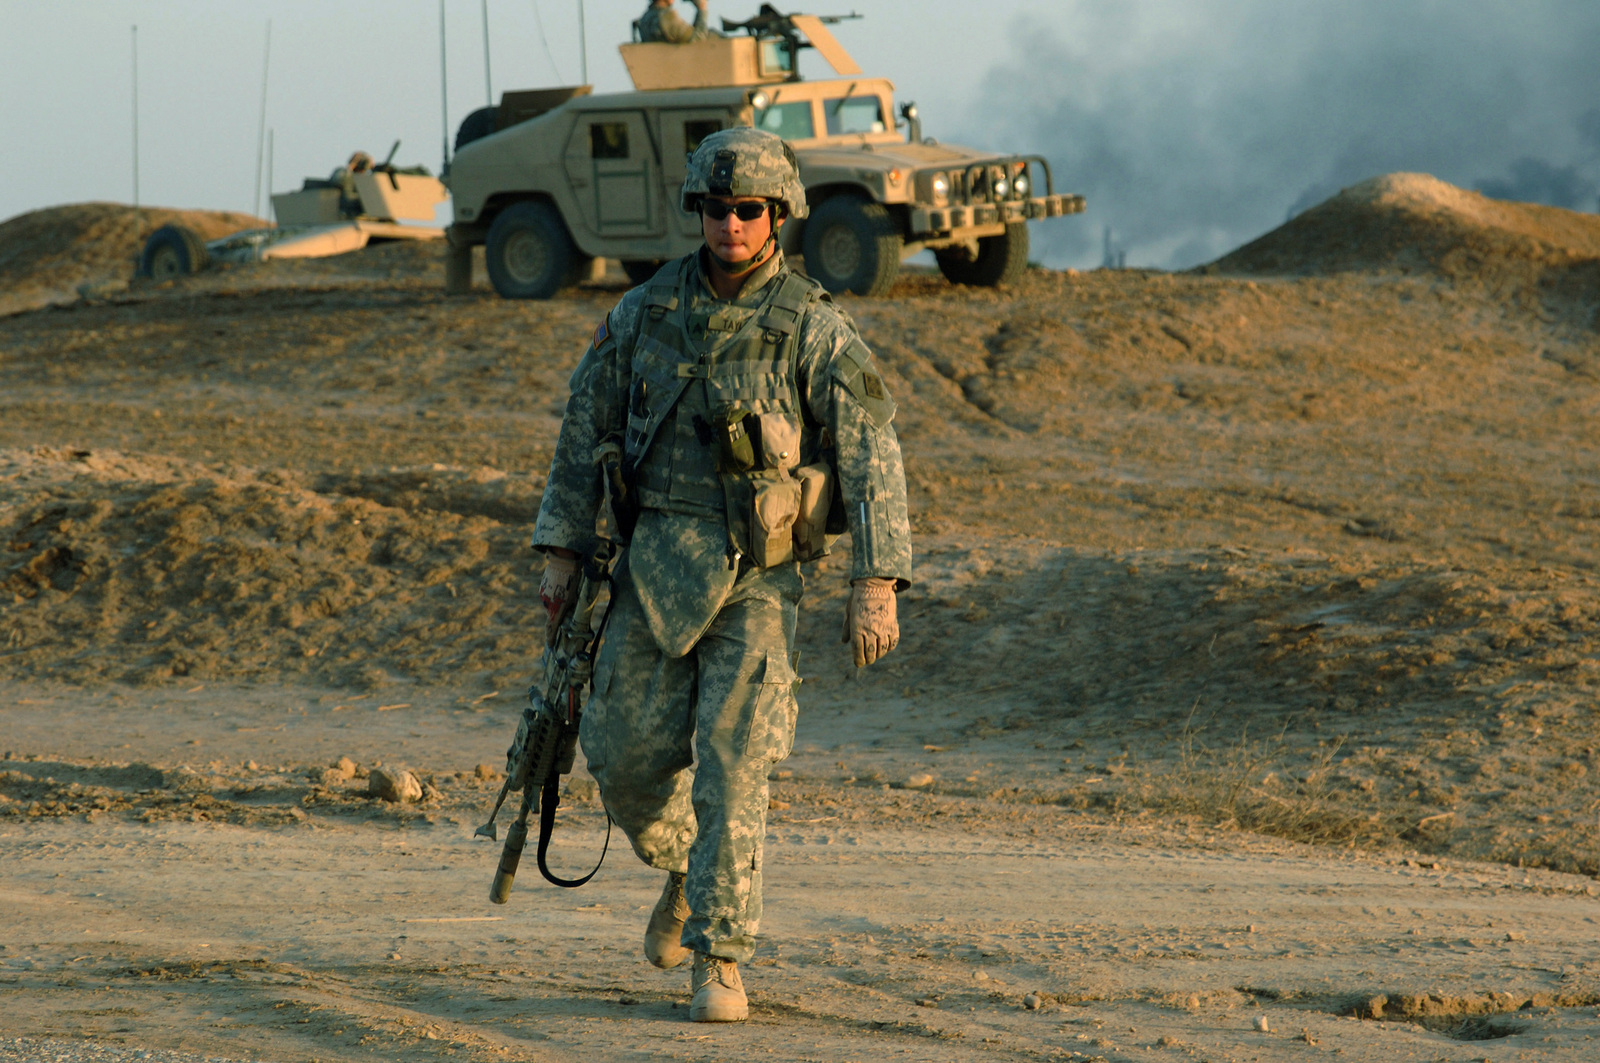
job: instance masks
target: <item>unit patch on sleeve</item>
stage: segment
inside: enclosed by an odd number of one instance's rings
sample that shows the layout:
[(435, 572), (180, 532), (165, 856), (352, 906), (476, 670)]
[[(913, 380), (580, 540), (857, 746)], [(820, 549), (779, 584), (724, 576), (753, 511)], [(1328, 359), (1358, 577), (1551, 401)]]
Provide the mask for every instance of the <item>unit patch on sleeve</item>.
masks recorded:
[(594, 348), (598, 349), (610, 335), (609, 330), (609, 315), (607, 315), (597, 327), (594, 333), (592, 344)]
[(834, 376), (860, 405), (874, 426), (880, 428), (889, 423), (895, 414), (896, 406), (888, 396), (881, 376), (875, 372), (870, 352), (858, 338), (852, 340), (835, 360), (832, 371)]

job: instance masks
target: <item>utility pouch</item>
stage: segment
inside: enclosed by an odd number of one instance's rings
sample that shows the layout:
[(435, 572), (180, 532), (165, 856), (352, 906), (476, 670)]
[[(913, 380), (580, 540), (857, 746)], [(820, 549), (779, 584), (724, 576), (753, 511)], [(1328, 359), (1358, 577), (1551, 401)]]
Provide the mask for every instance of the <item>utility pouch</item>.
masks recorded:
[(772, 475), (751, 479), (753, 491), (750, 525), (750, 558), (757, 567), (765, 568), (793, 560), (795, 556), (794, 527), (801, 508), (801, 483), (781, 471)]
[(760, 469), (790, 471), (798, 465), (801, 436), (801, 427), (797, 418), (781, 413), (764, 413), (755, 416), (756, 428), (756, 450), (760, 457)]
[(793, 529), (794, 552), (797, 560), (807, 562), (829, 554), (832, 536), (826, 533), (833, 494), (835, 489), (833, 470), (824, 463), (800, 467), (794, 474), (800, 486), (800, 499), (798, 512)]
[(749, 426), (750, 412), (738, 407), (732, 407), (723, 412), (711, 422), (718, 448), (718, 459), (719, 471), (725, 473), (748, 473), (757, 467), (755, 445), (750, 435)]

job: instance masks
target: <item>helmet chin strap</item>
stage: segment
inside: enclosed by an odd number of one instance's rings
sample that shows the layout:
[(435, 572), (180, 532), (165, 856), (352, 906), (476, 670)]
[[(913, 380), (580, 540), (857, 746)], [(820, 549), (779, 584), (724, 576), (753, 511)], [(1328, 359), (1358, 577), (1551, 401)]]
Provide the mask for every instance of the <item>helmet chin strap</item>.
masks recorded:
[(757, 252), (750, 257), (743, 260), (731, 261), (723, 258), (707, 245), (707, 249), (711, 256), (722, 269), (731, 275), (737, 275), (742, 274), (767, 257), (770, 249), (774, 248), (776, 243), (776, 232), (773, 232)]

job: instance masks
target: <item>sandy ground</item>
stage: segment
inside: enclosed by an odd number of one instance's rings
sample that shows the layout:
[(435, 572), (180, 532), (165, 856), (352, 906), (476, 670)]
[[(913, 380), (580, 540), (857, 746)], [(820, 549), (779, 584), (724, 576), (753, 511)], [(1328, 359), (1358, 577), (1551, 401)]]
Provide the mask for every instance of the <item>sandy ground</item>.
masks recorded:
[[(701, 1059), (729, 1052), (786, 1059), (1305, 1059), (1333, 1051), (1354, 1060), (1590, 1059), (1600, 1027), (1600, 972), (1592, 962), (1599, 906), (1593, 880), (1551, 872), (1316, 847), (1169, 823), (1110, 824), (1060, 806), (951, 796), (878, 784), (923, 760), (864, 716), (806, 719), (795, 755), (774, 782), (767, 863), (767, 948), (747, 973), (754, 1019), (740, 1030), (707, 1029), (684, 1022), (684, 974), (645, 966), (638, 942), (659, 878), (619, 850), (592, 885), (569, 893), (540, 884), (529, 867), (504, 909), (486, 901), (496, 846), (470, 837), (496, 782), (478, 777), (474, 760), (502, 736), (498, 714), (443, 702), (388, 709), (279, 688), (209, 688), (156, 700), (142, 694), (30, 691), (32, 704), (5, 712), (7, 739), (32, 749), (73, 746), (73, 759), (7, 760), (8, 777), (48, 778), (72, 800), (108, 808), (65, 817), (0, 821), (5, 867), (0, 984), (6, 1033), (172, 1047), (209, 1055), (270, 1059)], [(315, 767), (342, 751), (364, 765), (409, 763), (437, 792), (418, 806), (395, 807), (364, 798), (361, 779), (314, 784)], [(589, 779), (576, 773), (562, 820), (557, 866), (571, 870), (594, 857), (604, 828)], [(1029, 756), (1033, 744), (997, 735), (946, 757), (966, 768)], [(97, 721), (92, 735), (63, 735), (61, 716)]]
[[(1406, 174), (1353, 189), (1201, 272), (1034, 273), (1009, 292), (964, 291), (912, 274), (884, 301), (846, 300), (898, 399), (918, 543), (918, 584), (902, 598), (904, 643), (883, 666), (855, 674), (836, 645), (842, 556), (815, 567), (801, 625), (803, 704), (798, 752), (774, 777), (764, 949), (748, 973), (754, 1020), (736, 1031), (684, 1022), (684, 976), (644, 965), (637, 941), (658, 883), (621, 846), (589, 887), (557, 892), (527, 868), (508, 908), (486, 903), (494, 847), (473, 839), (538, 649), (529, 608), (538, 574), (525, 546), (572, 364), (623, 284), (619, 274), (541, 305), (442, 295), (435, 248), (389, 246), (337, 259), (222, 270), (169, 286), (66, 285), (62, 263), (127, 259), (104, 235), (138, 223), (95, 214), (40, 259), (61, 305), (0, 317), (0, 997), (0, 1059), (35, 1058), (56, 1042), (268, 1060), (700, 1058), (755, 1051), (783, 1059), (1590, 1059), (1600, 1018), (1597, 750), (1600, 347), (1600, 219), (1486, 199)], [(570, 871), (593, 857), (604, 828), (591, 780), (574, 775), (558, 857)], [(365, 797), (368, 769), (399, 765), (427, 783), (423, 801), (398, 807)], [(28, 247), (0, 241), (7, 276), (27, 277)]]

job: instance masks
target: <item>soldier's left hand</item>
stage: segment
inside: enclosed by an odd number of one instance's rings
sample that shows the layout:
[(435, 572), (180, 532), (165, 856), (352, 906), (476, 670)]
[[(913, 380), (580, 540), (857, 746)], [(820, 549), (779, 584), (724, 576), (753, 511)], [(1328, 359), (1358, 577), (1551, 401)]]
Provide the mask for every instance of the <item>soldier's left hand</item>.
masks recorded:
[(870, 577), (853, 582), (846, 612), (843, 641), (852, 645), (855, 664), (858, 668), (871, 664), (885, 656), (898, 645), (899, 635), (894, 579)]
[(574, 557), (564, 557), (552, 552), (547, 554), (539, 591), (540, 598), (547, 611), (546, 644), (553, 646), (560, 626), (569, 612), (576, 595), (580, 572), (579, 561)]

